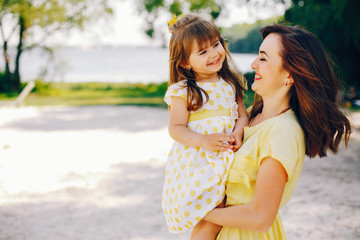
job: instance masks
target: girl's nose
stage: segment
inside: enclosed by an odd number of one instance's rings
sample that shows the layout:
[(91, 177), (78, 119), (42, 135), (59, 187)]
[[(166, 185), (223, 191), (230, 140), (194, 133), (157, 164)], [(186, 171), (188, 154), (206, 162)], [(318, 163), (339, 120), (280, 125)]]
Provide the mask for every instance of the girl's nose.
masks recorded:
[(218, 56), (219, 55), (217, 50), (213, 49), (211, 51), (211, 55), (209, 55), (213, 58)]

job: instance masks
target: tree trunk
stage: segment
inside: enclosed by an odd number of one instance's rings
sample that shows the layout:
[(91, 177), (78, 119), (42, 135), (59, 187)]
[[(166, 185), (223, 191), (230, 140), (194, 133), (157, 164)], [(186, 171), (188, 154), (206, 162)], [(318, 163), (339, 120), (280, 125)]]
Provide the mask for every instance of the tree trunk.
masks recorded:
[(8, 46), (7, 41), (4, 40), (3, 45), (3, 54), (5, 65), (5, 78), (0, 79), (2, 80), (0, 84), (0, 91), (3, 92), (7, 91), (8, 90), (11, 83), (11, 74), (9, 65), (8, 50)]
[(15, 61), (14, 78), (13, 76), (12, 88), (17, 91), (21, 90), (20, 89), (20, 80), (21, 82), (20, 75), (20, 57), (23, 51), (22, 47), (23, 43), (23, 39), (25, 28), (25, 22), (23, 17), (21, 15), (19, 18), (19, 28), (20, 26), (19, 35), (19, 42), (17, 47), (17, 51)]

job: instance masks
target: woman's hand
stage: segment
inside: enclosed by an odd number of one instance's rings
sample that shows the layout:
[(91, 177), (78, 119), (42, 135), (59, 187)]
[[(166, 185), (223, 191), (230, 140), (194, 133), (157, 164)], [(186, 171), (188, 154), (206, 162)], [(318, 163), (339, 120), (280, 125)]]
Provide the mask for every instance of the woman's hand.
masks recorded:
[(232, 149), (233, 144), (235, 140), (235, 138), (227, 134), (221, 133), (214, 133), (216, 134), (204, 135), (203, 134), (202, 141), (202, 147), (208, 150), (219, 151), (226, 151), (230, 149)]

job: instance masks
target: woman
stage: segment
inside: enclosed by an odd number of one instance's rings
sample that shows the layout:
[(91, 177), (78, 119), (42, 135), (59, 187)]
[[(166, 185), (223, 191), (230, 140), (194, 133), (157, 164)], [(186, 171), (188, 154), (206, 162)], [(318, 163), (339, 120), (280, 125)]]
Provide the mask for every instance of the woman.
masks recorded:
[[(261, 30), (263, 41), (260, 47), (258, 56), (251, 66), (255, 71), (255, 78), (251, 88), (256, 92), (255, 101), (250, 113), (250, 125), (245, 128), (243, 145), (235, 155), (235, 159), (231, 167), (226, 185), (226, 207), (213, 209), (204, 219), (209, 222), (223, 226), (216, 239), (249, 239), (286, 239), (282, 224), (278, 214), (278, 209), (283, 206), (290, 200), (303, 167), (304, 157), (326, 156), (327, 151), (337, 152), (340, 141), (343, 137), (347, 146), (351, 130), (349, 122), (337, 105), (336, 100), (338, 89), (338, 84), (329, 60), (324, 50), (316, 37), (312, 34), (300, 28), (280, 25), (267, 26)], [(191, 237), (196, 237), (196, 228)]]

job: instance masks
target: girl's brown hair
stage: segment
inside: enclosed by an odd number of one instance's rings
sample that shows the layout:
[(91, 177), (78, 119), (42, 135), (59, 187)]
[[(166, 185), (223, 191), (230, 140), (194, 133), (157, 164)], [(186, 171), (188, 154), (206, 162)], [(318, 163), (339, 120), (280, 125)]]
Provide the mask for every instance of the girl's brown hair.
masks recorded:
[(221, 69), (218, 73), (221, 78), (231, 85), (232, 85), (236, 92), (236, 99), (243, 98), (243, 90), (245, 90), (245, 82), (244, 78), (237, 69), (231, 58), (226, 44), (219, 31), (214, 23), (198, 15), (192, 14), (187, 14), (173, 25), (169, 29), (172, 35), (170, 41), (169, 47), (170, 57), (170, 76), (168, 84), (169, 86), (182, 80), (186, 80), (187, 96), (187, 109), (190, 111), (194, 111), (199, 109), (203, 105), (204, 101), (202, 93), (205, 95), (208, 101), (208, 94), (196, 84), (196, 78), (195, 73), (192, 69), (187, 69), (181, 66), (187, 63), (190, 56), (194, 39), (200, 48), (203, 48), (206, 44), (220, 41), (225, 50), (226, 54), (225, 60)]
[[(334, 73), (333, 64), (330, 60), (318, 39), (311, 33), (299, 27), (295, 27), (280, 25), (277, 24), (265, 27), (260, 30), (263, 40), (271, 33), (277, 34), (281, 37), (281, 41), (283, 46), (280, 54), (282, 58), (282, 68), (290, 73), (294, 81), (291, 90), (291, 94), (290, 105), (301, 124), (306, 137), (306, 154), (310, 157), (318, 156), (322, 157), (327, 155), (327, 149), (334, 153), (338, 152), (338, 146), (343, 136), (345, 140), (345, 145), (347, 145), (351, 132), (351, 127), (349, 121), (337, 104), (337, 97), (339, 89), (339, 82)], [(262, 111), (263, 103), (260, 96), (255, 95), (255, 102), (250, 114), (250, 120)]]

